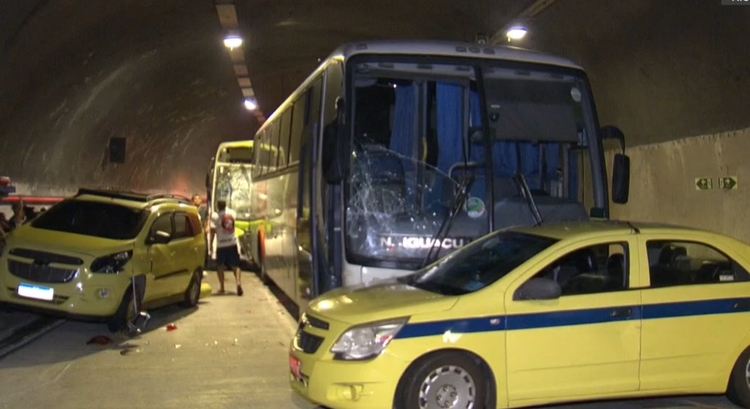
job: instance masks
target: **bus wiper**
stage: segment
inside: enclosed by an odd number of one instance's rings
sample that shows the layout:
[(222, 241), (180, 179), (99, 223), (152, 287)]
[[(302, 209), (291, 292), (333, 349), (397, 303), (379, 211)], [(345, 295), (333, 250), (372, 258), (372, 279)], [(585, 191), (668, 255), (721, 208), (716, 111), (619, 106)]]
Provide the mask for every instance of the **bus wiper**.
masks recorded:
[(535, 225), (533, 226), (538, 226), (542, 224), (542, 218), (526, 180), (522, 173), (517, 172), (514, 178), (520, 189), (522, 194), (526, 200), (527, 203), (535, 220)]
[(422, 266), (423, 267), (429, 264), (432, 260), (433, 253), (436, 248), (440, 249), (440, 245), (447, 234), (455, 219), (455, 218), (463, 206), (469, 194), (470, 188), (474, 180), (474, 175), (469, 172), (461, 181), (458, 185), (451, 201), (451, 208), (449, 213), (443, 220), (436, 236), (430, 248), (423, 261)]

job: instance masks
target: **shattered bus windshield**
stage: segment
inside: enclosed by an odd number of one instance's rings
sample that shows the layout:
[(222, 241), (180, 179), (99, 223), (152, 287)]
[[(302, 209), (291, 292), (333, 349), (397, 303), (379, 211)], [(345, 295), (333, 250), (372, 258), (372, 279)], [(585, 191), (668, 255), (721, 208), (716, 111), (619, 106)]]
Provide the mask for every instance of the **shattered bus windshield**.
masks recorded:
[[(436, 257), (446, 254), (495, 229), (522, 224), (535, 224), (534, 212), (538, 211), (543, 221), (580, 220), (589, 218), (585, 205), (591, 205), (591, 189), (579, 185), (579, 176), (587, 173), (588, 159), (593, 149), (588, 146), (587, 135), (593, 135), (591, 112), (585, 80), (576, 71), (564, 71), (531, 65), (493, 65), (484, 61), (473, 65), (375, 62), (354, 64), (354, 92), (353, 145), (346, 200), (347, 255), (351, 260), (364, 265), (412, 269), (420, 267), (432, 246)], [(451, 209), (457, 204), (457, 185), (470, 180), (468, 192), (454, 218), (450, 218)], [(441, 236), (437, 234), (447, 220), (451, 221)], [(530, 206), (529, 193), (535, 205)]]
[(220, 164), (216, 164), (215, 175), (215, 192), (212, 205), (212, 209), (216, 209), (216, 202), (219, 200), (226, 200), (227, 207), (236, 211), (238, 220), (254, 220), (254, 203), (251, 199), (252, 193), (251, 165), (237, 164)]

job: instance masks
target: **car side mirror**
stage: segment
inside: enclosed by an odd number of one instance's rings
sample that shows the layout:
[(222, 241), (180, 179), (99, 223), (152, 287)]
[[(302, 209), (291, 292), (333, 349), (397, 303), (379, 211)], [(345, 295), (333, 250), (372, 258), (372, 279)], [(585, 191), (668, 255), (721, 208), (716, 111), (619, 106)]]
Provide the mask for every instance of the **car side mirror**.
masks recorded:
[(525, 283), (515, 291), (513, 299), (516, 300), (549, 300), (558, 299), (561, 295), (561, 288), (557, 282), (553, 280), (545, 278), (533, 278)]
[(169, 243), (171, 239), (171, 235), (169, 233), (159, 230), (158, 229), (149, 239), (148, 244), (165, 244)]

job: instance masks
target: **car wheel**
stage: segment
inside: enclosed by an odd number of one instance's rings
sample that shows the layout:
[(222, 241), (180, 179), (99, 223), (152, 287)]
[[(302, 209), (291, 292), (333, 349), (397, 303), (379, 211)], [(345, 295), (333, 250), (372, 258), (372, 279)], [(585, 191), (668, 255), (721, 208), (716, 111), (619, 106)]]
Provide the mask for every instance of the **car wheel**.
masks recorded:
[(450, 408), (473, 409), (484, 408), (485, 390), (481, 368), (469, 356), (455, 352), (449, 353), (439, 353), (428, 357), (416, 362), (405, 374), (400, 381), (395, 401), (397, 409), (415, 408), (426, 409), (445, 409)]
[(135, 317), (133, 301), (133, 290), (132, 286), (129, 286), (124, 294), (121, 302), (115, 314), (107, 320), (107, 326), (109, 331), (113, 333), (118, 333), (124, 331), (128, 328), (127, 323)]
[(727, 397), (734, 403), (744, 408), (750, 409), (750, 346), (744, 350), (737, 360), (732, 370), (729, 381), (727, 391)]
[(196, 306), (200, 297), (201, 289), (202, 277), (203, 275), (201, 270), (196, 270), (193, 274), (186, 290), (185, 291), (183, 300), (180, 305), (185, 308), (191, 308)]

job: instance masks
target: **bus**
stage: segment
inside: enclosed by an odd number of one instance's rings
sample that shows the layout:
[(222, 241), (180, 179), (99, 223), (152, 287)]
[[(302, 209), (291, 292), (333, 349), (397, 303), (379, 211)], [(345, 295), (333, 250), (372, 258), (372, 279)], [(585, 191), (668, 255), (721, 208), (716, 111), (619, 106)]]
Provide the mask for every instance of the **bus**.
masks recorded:
[(216, 204), (219, 199), (227, 201), (227, 207), (236, 211), (235, 231), (238, 238), (241, 257), (244, 262), (252, 262), (252, 256), (248, 250), (248, 233), (257, 231), (255, 224), (262, 222), (256, 215), (257, 211), (254, 206), (252, 191), (252, 171), (255, 158), (254, 153), (254, 141), (250, 140), (224, 142), (220, 144), (215, 155), (211, 160), (206, 179), (207, 197), (207, 203), (209, 215), (216, 210)]
[(605, 138), (617, 141), (623, 149), (613, 158), (612, 202), (627, 203), (629, 176), (629, 161), (622, 132), (615, 126), (600, 127), (585, 70), (568, 59), (519, 48), (444, 41), (408, 41), (361, 42), (342, 45), (326, 58), (273, 113), (255, 135), (255, 142), (277, 147), (283, 154), (275, 157), (255, 152), (253, 175), (255, 200), (265, 204), (258, 216), (266, 221), (270, 231), (258, 228), (254, 251), (263, 279), (271, 280), (299, 306), (330, 289), (342, 286), (355, 286), (408, 274), (492, 231), (515, 225), (609, 217), (608, 181), (603, 147)]

